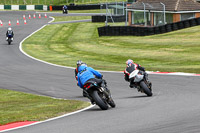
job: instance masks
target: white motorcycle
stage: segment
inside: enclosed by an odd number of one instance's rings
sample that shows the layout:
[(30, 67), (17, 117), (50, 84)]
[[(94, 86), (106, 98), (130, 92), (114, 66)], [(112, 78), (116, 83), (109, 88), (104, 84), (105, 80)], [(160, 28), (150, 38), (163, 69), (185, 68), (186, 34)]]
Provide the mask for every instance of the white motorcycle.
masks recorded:
[(147, 80), (147, 76), (144, 75), (144, 72), (137, 70), (135, 70), (131, 72), (129, 76), (129, 80), (131, 84), (141, 92), (147, 94), (145, 95), (150, 96), (154, 95), (152, 93), (152, 87), (151, 89), (152, 85), (151, 82)]

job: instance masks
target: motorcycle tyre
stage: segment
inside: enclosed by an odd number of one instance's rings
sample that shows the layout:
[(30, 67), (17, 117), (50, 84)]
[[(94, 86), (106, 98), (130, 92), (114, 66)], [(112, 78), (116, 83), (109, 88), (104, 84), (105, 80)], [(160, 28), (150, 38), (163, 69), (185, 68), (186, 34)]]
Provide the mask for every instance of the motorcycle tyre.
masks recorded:
[(11, 39), (9, 37), (8, 41), (8, 45), (12, 44), (11, 43)]
[(143, 80), (141, 83), (140, 81), (140, 86), (141, 86), (144, 92), (147, 96), (152, 96), (153, 95), (149, 88), (147, 86), (144, 82)]
[(108, 109), (108, 105), (104, 102), (100, 96), (99, 97), (98, 91), (94, 90), (92, 93), (92, 97), (97, 105), (103, 110), (107, 110)]
[(116, 106), (116, 105), (113, 99), (111, 97), (111, 100), (107, 103), (113, 108), (117, 107)]

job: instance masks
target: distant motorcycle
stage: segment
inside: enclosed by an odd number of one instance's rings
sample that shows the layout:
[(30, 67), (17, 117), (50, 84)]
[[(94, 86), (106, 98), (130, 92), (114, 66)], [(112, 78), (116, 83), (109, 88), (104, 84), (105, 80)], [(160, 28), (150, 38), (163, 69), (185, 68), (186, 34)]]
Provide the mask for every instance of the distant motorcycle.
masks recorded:
[(113, 108), (115, 108), (115, 103), (112, 98), (111, 95), (110, 91), (107, 89), (107, 85), (105, 80), (102, 80), (102, 81), (101, 85), (97, 84), (97, 82), (92, 80), (90, 82), (90, 80), (86, 82), (84, 86), (84, 90), (86, 97), (87, 97), (94, 103), (92, 104), (96, 104), (103, 110), (107, 110), (108, 108), (108, 104)]
[(152, 92), (152, 87), (151, 89), (152, 85), (151, 82), (147, 80), (147, 77), (145, 76), (143, 71), (135, 70), (131, 72), (129, 76), (129, 77), (131, 84), (133, 84), (138, 90), (139, 91), (146, 94), (147, 96), (151, 96), (153, 95)]
[(13, 40), (13, 38), (11, 34), (8, 34), (7, 39), (8, 45), (10, 45)]

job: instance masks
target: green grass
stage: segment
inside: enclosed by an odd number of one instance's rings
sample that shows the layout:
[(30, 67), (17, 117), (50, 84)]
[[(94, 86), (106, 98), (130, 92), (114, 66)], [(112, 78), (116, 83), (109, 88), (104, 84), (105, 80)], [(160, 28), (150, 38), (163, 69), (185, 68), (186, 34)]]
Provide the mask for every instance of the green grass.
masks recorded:
[[(114, 2), (118, 1), (119, 2), (123, 2), (120, 0), (114, 0), (116, 1), (109, 0), (0, 0), (0, 4), (11, 5), (62, 5), (67, 4), (67, 5), (71, 3), (80, 4), (86, 4), (99, 3)], [(25, 1), (25, 3), (23, 2)]]
[(40, 121), (65, 114), (71, 112), (84, 108), (90, 105), (88, 102), (69, 100), (55, 99), (43, 96), (39, 96), (30, 94), (23, 93), (9, 90), (0, 89), (0, 125), (2, 125), (13, 122), (22, 121)]
[(23, 43), (23, 49), (29, 54), (37, 58), (53, 63), (67, 66), (71, 66), (75, 67), (76, 61), (80, 59), (87, 63), (88, 65), (96, 69), (105, 70), (113, 70), (117, 71), (124, 70), (125, 65), (125, 61), (130, 58), (134, 60), (135, 62), (140, 64), (150, 71), (190, 72), (196, 73), (200, 73), (200, 26), (197, 26), (165, 34), (142, 37), (131, 36), (121, 37), (98, 37), (97, 27), (103, 26), (105, 23), (92, 23), (88, 22), (86, 23), (78, 23), (68, 24), (54, 25), (50, 25), (46, 27), (28, 39)]

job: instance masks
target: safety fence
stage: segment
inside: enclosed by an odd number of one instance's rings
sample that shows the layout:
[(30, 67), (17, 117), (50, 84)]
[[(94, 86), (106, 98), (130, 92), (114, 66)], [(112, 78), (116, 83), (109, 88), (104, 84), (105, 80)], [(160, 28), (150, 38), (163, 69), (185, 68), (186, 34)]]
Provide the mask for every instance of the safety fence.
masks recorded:
[(130, 26), (108, 26), (100, 27), (98, 28), (98, 32), (99, 36), (146, 36), (158, 34), (162, 34), (165, 33), (182, 29), (194, 26), (200, 25), (200, 18), (193, 18), (195, 19), (191, 19), (178, 22), (174, 23), (171, 23), (164, 25), (152, 27), (148, 27)]

